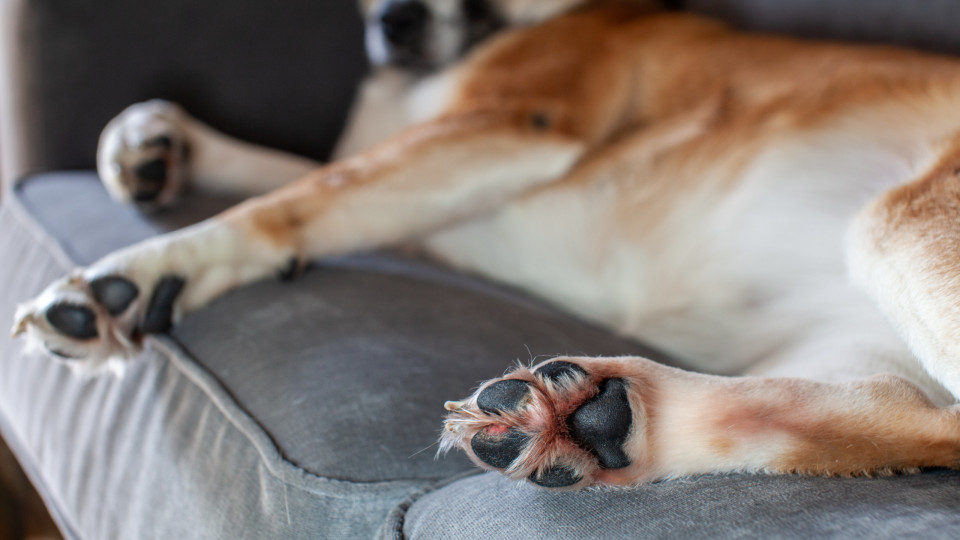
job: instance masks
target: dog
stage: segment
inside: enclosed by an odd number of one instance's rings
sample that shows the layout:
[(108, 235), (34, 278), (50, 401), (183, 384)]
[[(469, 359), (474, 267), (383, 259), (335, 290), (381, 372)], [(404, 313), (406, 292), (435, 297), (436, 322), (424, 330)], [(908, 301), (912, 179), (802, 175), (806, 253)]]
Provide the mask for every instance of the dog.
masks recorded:
[(630, 0), (489, 0), (483, 1), (367, 0), (369, 50), (382, 69), (366, 84), (338, 160), (325, 166), (231, 140), (162, 102), (144, 104), (109, 125), (102, 140), (99, 167), (112, 194), (126, 200), (172, 205), (185, 179), (219, 189), (272, 190), (205, 222), (128, 247), (58, 281), (18, 310), (14, 330), (74, 366), (121, 366), (140, 351), (143, 335), (163, 331), (230, 288), (295, 270), (308, 260), (412, 241), (446, 264), (530, 291), (578, 317), (659, 347), (702, 372), (683, 371), (641, 358), (554, 358), (486, 382), (468, 399), (447, 402), (442, 447), (463, 449), (477, 465), (554, 490), (629, 484), (692, 474), (732, 471), (834, 475), (876, 475), (960, 464), (960, 201), (960, 63), (958, 59), (884, 47), (812, 42), (743, 33), (719, 22)]

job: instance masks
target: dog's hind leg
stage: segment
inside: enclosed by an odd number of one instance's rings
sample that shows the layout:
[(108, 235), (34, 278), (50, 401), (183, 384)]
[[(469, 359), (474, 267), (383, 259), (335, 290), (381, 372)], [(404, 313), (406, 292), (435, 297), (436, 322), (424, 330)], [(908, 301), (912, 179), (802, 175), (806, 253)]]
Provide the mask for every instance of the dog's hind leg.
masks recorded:
[(955, 396), (960, 399), (960, 137), (948, 143), (939, 161), (913, 181), (884, 193), (861, 211), (852, 225), (848, 241), (848, 262), (853, 280), (871, 295), (898, 330), (925, 369)]
[(547, 361), (531, 369), (521, 368), (501, 379), (491, 380), (465, 401), (448, 402), (442, 448), (461, 448), (480, 466), (551, 488), (578, 488), (596, 484), (626, 485), (685, 475), (735, 471), (829, 475), (871, 475), (913, 470), (927, 466), (960, 468), (960, 410), (936, 407), (912, 384), (895, 376), (880, 376), (850, 383), (825, 383), (793, 378), (721, 377), (686, 372), (640, 358), (563, 358)]

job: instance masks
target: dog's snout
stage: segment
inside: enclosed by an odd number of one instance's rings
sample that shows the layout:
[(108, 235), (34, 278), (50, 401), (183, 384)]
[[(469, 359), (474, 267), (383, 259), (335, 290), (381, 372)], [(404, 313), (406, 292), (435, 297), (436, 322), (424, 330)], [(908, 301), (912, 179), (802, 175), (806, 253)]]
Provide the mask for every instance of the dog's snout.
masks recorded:
[(380, 15), (380, 23), (385, 39), (394, 47), (405, 49), (412, 52), (421, 46), (424, 35), (431, 16), (430, 11), (425, 4), (417, 0), (407, 0), (390, 3)]

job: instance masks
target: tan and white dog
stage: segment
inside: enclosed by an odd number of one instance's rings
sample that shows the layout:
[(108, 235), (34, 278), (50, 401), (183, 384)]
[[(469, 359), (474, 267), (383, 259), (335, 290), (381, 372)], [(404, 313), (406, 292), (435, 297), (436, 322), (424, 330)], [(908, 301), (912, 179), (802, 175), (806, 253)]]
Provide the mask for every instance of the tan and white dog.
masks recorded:
[(57, 282), (19, 309), (15, 330), (76, 365), (120, 365), (138, 353), (144, 333), (159, 332), (229, 289), (294, 269), (301, 261), (414, 240), (446, 263), (531, 291), (579, 317), (659, 347), (716, 376), (685, 372), (638, 358), (570, 358), (552, 360), (484, 384), (470, 399), (449, 403), (443, 445), (464, 449), (479, 465), (550, 487), (622, 484), (714, 471), (758, 471), (848, 475), (909, 471), (928, 466), (960, 465), (960, 258), (960, 60), (889, 48), (818, 43), (740, 33), (718, 22), (629, 1), (551, 0), (369, 0), (371, 57), (387, 65), (366, 87), (340, 153), (351, 156), (326, 166), (234, 141), (196, 122), (171, 104), (155, 102), (134, 106), (109, 125), (101, 142), (100, 171), (116, 197), (170, 204), (186, 178), (201, 188), (258, 191), (303, 178), (194, 226), (126, 248)]

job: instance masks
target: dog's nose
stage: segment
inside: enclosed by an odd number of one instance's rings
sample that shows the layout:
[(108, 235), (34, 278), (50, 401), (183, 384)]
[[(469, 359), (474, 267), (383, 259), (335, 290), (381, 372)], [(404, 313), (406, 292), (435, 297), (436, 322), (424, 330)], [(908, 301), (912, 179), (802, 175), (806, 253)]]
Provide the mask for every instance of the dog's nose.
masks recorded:
[(411, 52), (415, 52), (421, 45), (424, 34), (431, 15), (427, 6), (418, 0), (404, 0), (390, 3), (382, 13), (380, 17), (380, 21), (383, 34), (386, 39), (393, 47)]

